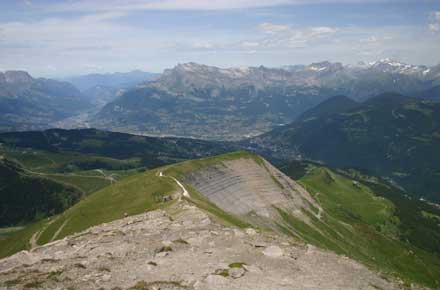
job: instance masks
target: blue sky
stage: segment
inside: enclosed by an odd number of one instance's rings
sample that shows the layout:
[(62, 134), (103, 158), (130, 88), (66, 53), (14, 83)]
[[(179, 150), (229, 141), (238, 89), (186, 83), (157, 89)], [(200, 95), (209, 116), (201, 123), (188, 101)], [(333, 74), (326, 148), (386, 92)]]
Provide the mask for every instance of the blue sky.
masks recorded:
[(0, 70), (19, 69), (26, 70), (36, 76), (60, 77), (95, 72), (129, 71), (135, 69), (157, 72), (180, 63), (192, 61), (225, 67), (265, 65), (271, 67), (293, 64), (304, 64), (326, 60), (353, 63), (360, 61), (371, 61), (383, 58), (391, 58), (410, 63), (432, 65), (440, 63), (440, 1), (436, 0), (277, 0), (70, 0), (63, 1), (46, 0), (1, 0), (0, 8)]

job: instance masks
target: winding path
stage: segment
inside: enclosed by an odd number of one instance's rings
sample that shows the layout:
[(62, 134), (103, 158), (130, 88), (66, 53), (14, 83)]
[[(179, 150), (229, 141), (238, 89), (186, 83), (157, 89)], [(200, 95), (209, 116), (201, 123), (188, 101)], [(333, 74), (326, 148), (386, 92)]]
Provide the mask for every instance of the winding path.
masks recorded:
[(158, 176), (161, 177), (168, 177), (173, 179), (182, 190), (182, 194), (184, 197), (188, 197), (188, 198), (190, 197), (189, 193), (186, 189), (181, 182), (180, 182), (175, 178), (171, 176), (165, 176), (162, 171), (160, 171)]

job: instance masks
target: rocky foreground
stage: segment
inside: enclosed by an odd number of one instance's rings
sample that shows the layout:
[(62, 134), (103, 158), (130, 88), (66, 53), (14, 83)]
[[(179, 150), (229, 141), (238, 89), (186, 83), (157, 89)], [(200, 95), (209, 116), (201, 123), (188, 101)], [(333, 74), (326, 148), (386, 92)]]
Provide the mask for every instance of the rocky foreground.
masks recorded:
[(165, 210), (157, 210), (100, 225), (83, 232), (29, 251), (23, 251), (0, 261), (0, 289), (162, 289), (223, 289), (299, 289), (303, 290), (312, 289), (338, 290), (359, 289), (400, 289), (399, 285), (384, 279), (353, 260), (303, 244), (293, 242), (287, 238), (266, 233), (260, 233), (253, 229), (240, 229), (225, 227), (211, 218), (201, 210), (185, 201), (180, 201)]

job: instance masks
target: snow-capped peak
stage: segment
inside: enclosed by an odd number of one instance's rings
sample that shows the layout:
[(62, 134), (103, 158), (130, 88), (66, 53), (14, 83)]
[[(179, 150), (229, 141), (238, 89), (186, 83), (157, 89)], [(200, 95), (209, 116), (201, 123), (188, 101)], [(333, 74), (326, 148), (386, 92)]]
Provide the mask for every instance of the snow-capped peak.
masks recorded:
[[(377, 61), (371, 62), (369, 63), (369, 67), (373, 69), (376, 69), (385, 72), (404, 74), (408, 74), (421, 73), (425, 74), (429, 72), (426, 66), (422, 66), (412, 65), (404, 63), (389, 58), (385, 58)], [(424, 72), (427, 71), (426, 73)]]

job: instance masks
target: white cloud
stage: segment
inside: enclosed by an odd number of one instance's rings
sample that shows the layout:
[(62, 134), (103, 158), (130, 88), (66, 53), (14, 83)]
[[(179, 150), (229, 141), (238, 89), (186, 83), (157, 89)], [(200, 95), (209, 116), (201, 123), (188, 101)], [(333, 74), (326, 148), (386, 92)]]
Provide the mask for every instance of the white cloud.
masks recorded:
[(89, 14), (74, 18), (51, 18), (29, 22), (14, 22), (0, 23), (0, 65), (7, 68), (13, 68), (20, 67), (35, 71), (40, 74), (40, 70), (47, 71), (47, 66), (56, 67), (60, 71), (87, 70), (86, 72), (98, 71), (104, 67), (128, 66), (137, 67), (140, 59), (145, 62), (155, 54), (169, 46), (169, 41), (167, 35), (141, 28), (122, 25), (112, 20), (123, 16), (123, 13), (110, 12), (106, 13)]
[(380, 40), (375, 36), (369, 36), (368, 38), (364, 38), (359, 41), (362, 43), (378, 43)]
[(267, 33), (271, 33), (271, 34), (283, 32), (291, 30), (289, 29), (291, 28), (287, 25), (282, 25), (270, 23), (265, 22), (267, 23), (262, 23), (259, 25), (259, 29), (264, 32)]
[(197, 42), (193, 43), (192, 47), (198, 49), (210, 49), (214, 47), (214, 45), (212, 43), (204, 41), (195, 41)]
[[(179, 17), (179, 13), (157, 12), (165, 15), (164, 23), (156, 23), (157, 19), (139, 21), (144, 15), (134, 15), (135, 4), (145, 9), (147, 1), (150, 5), (160, 5), (161, 9), (167, 9), (183, 7), (185, 3), (194, 9), (212, 8), (225, 9), (257, 5), (276, 5), (272, 3), (285, 3), (289, 0), (223, 1), (219, 0), (205, 1), (187, 0), (141, 1), (137, 0), (115, 1), (73, 1), (67, 1), (82, 13), (42, 13), (36, 17), (19, 21), (0, 23), (0, 68), (5, 69), (21, 68), (36, 74), (58, 74), (129, 70), (138, 68), (147, 70), (160, 71), (179, 62), (193, 61), (217, 65), (262, 65), (275, 66), (290, 63), (307, 63), (326, 59), (354, 63), (361, 59), (373, 60), (386, 57), (399, 58), (404, 61), (426, 63), (438, 61), (437, 47), (440, 40), (440, 33), (431, 33), (425, 26), (380, 26), (356, 27), (350, 26), (336, 27), (322, 26), (322, 21), (314, 21), (320, 25), (303, 27), (286, 24), (286, 18), (261, 17), (261, 24), (242, 21), (246, 24), (236, 28), (231, 25), (216, 25), (205, 22), (187, 23), (179, 20), (177, 25), (167, 17)], [(431, 31), (439, 31), (439, 24), (440, 11), (435, 11), (430, 16)], [(74, 9), (64, 6), (51, 6), (50, 9)], [(34, 1), (31, 10), (36, 9), (38, 1)], [(135, 21), (129, 21), (132, 16), (136, 16)], [(117, 7), (110, 7), (113, 2)], [(186, 12), (179, 12), (186, 17)], [(44, 19), (48, 14), (52, 17)], [(225, 23), (231, 19), (226, 18)]]
[(432, 11), (430, 17), (430, 22), (428, 25), (429, 30), (432, 32), (439, 32), (440, 30), (440, 11)]
[(256, 41), (245, 41), (243, 42), (242, 42), (241, 46), (244, 47), (249, 48), (256, 47), (260, 46), (260, 43)]
[(430, 23), (429, 26), (429, 30), (435, 32), (440, 31), (440, 24), (438, 23)]
[(305, 47), (310, 43), (317, 40), (325, 38), (337, 32), (338, 30), (332, 27), (295, 27), (287, 25), (281, 24), (267, 23), (263, 23), (258, 26), (259, 30), (267, 35), (263, 40), (258, 42), (264, 47), (291, 48), (301, 48)]

